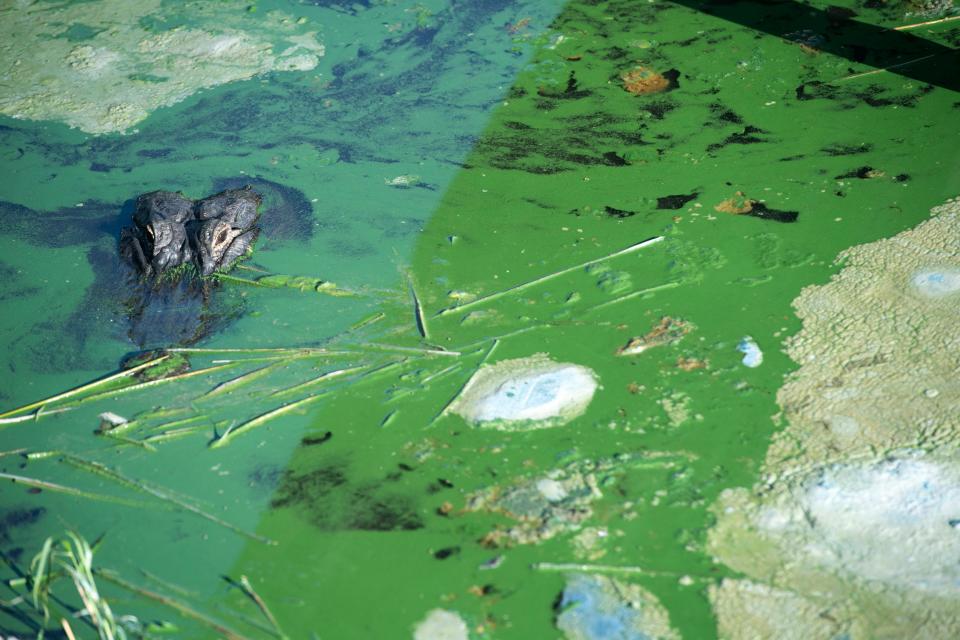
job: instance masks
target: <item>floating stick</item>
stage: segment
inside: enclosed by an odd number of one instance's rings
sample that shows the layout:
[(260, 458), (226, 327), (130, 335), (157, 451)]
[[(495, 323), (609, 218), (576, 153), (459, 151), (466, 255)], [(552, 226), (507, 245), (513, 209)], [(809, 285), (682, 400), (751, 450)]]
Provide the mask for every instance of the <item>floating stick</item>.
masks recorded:
[(269, 365), (254, 370), (235, 378), (221, 383), (199, 398), (199, 400), (208, 399), (234, 390), (242, 386), (267, 375), (283, 363), (282, 362)]
[(211, 442), (210, 448), (219, 448), (226, 445), (235, 437), (262, 425), (278, 417), (307, 405), (327, 395), (327, 393), (321, 393), (287, 404), (262, 414), (245, 422), (234, 428), (228, 429), (223, 435)]
[(680, 282), (674, 281), (663, 284), (636, 291), (630, 293), (597, 305), (587, 310), (587, 314), (625, 301), (637, 297), (650, 293), (674, 288), (680, 286)]
[(516, 285), (505, 290), (484, 296), (466, 304), (445, 308), (434, 314), (440, 316), (455, 312), (463, 311), (469, 308), (482, 304), (509, 294), (517, 292), (566, 274), (581, 269), (639, 250), (663, 240), (664, 236), (656, 236), (602, 257), (594, 259), (581, 263), (521, 284)]
[(0, 479), (7, 479), (17, 484), (58, 493), (95, 500), (127, 505), (128, 506), (143, 506), (142, 504), (108, 495), (89, 492), (71, 487), (37, 479), (17, 475), (0, 472)]
[(275, 545), (275, 541), (244, 530), (215, 516), (204, 511), (195, 506), (176, 497), (164, 489), (128, 477), (100, 463), (82, 458), (71, 454), (64, 454), (63, 460), (78, 468), (113, 480), (121, 484), (148, 494), (166, 502), (171, 503), (179, 507), (246, 537), (270, 545)]
[(69, 398), (104, 385), (110, 382), (130, 376), (141, 370), (154, 365), (168, 358), (170, 355), (164, 355), (129, 369), (126, 369), (95, 381), (85, 384), (67, 391), (4, 413), (0, 414), (0, 418), (3, 418), (41, 407), (51, 403)]
[(95, 573), (112, 583), (136, 594), (164, 605), (187, 617), (206, 625), (229, 640), (248, 640), (247, 638), (218, 621), (193, 609), (187, 605), (167, 596), (137, 586), (121, 578), (115, 573), (97, 569)]

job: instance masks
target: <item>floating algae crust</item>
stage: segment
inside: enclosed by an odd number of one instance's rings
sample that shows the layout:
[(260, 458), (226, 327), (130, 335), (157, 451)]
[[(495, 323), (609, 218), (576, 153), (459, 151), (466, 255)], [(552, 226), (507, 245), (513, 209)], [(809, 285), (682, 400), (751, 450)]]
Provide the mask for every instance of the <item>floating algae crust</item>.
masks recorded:
[[(163, 503), (139, 511), (3, 486), (16, 527), (4, 549), (23, 547), (27, 556), (65, 520), (92, 538), (108, 530), (97, 562), (170, 593), (138, 569), (190, 590), (178, 596), (256, 638), (269, 636), (256, 604), (218, 578), (247, 576), (289, 637), (409, 637), (436, 610), (456, 613), (472, 638), (560, 638), (555, 605), (573, 565), (585, 564), (656, 597), (681, 637), (716, 638), (718, 626), (710, 591), (748, 592), (733, 610), (779, 594), (819, 633), (823, 608), (804, 594), (715, 561), (707, 542), (719, 494), (760, 481), (785, 375), (799, 366), (782, 352), (784, 341), (802, 328), (791, 304), (806, 286), (828, 283), (840, 251), (904, 232), (926, 220), (928, 209), (956, 195), (956, 132), (942, 124), (954, 113), (955, 92), (888, 72), (827, 84), (873, 67), (800, 47), (804, 33), (785, 40), (671, 3), (572, 2), (545, 28), (558, 5), (321, 3), (327, 7), (259, 2), (254, 17), (276, 10), (319, 23), (326, 53), (312, 73), (280, 73), (212, 88), (145, 118), (134, 135), (89, 137), (60, 125), (5, 120), (3, 199), (76, 229), (88, 222), (97, 242), (110, 245), (109, 217), (129, 195), (161, 186), (199, 195), (252, 175), (282, 186), (314, 222), (313, 233), (259, 244), (255, 267), (366, 290), (367, 297), (332, 299), (291, 289), (246, 287), (247, 314), (200, 347), (301, 347), (362, 324), (326, 347), (357, 350), (330, 360), (284, 360), (266, 375), (240, 378), (270, 364), (261, 361), (75, 406), (71, 411), (5, 427), (5, 446), (84, 451), (136, 478), (164, 485), (244, 530), (278, 542), (268, 546)], [(87, 256), (92, 243), (42, 244), (22, 231), (2, 236), (6, 300), (21, 318), (45, 318), (46, 328), (3, 320), (5, 408), (24, 404), (110, 372), (126, 350), (123, 341), (91, 332), (83, 364), (63, 363), (80, 331), (62, 329), (95, 279)], [(448, 409), (478, 368), (538, 354), (593, 370), (602, 384), (583, 414), (560, 428), (511, 432), (475, 428)], [(486, 535), (516, 523), (506, 512), (467, 509), (468, 495), (496, 495), (533, 484), (544, 498), (560, 498), (555, 472), (601, 465), (585, 519), (539, 543), (494, 545)], [(3, 469), (126, 497), (117, 483), (45, 460), (3, 456)], [(125, 433), (136, 439), (201, 424), (196, 434), (157, 443), (155, 452), (91, 436), (104, 410), (141, 421)], [(112, 590), (114, 608), (150, 619), (174, 619), (188, 637), (212, 637), (210, 630), (169, 610)], [(626, 357), (616, 353), (634, 337), (647, 335), (666, 316), (696, 327), (679, 340)], [(215, 434), (321, 392), (327, 394), (247, 430), (220, 448), (206, 447)], [(633, 95), (621, 77), (641, 65), (677, 84), (654, 94)], [(763, 349), (763, 364), (746, 368), (736, 345), (748, 335)], [(714, 209), (739, 193), (766, 206), (739, 215)], [(892, 27), (903, 17), (856, 7), (861, 21)], [(191, 355), (194, 369), (253, 354)], [(921, 32), (932, 41), (950, 42), (955, 28), (949, 22)], [(659, 235), (663, 240), (599, 263), (592, 262)], [(430, 345), (422, 342), (409, 290), (418, 300)], [(395, 248), (405, 263), (414, 247), (409, 282), (397, 273)], [(487, 303), (440, 313), (536, 281)], [(534, 57), (515, 77), (532, 45)], [(852, 627), (838, 614), (837, 632)], [(944, 260), (920, 269), (946, 269)]]
[(4, 93), (0, 100), (0, 113), (16, 118), (57, 121), (93, 134), (125, 132), (156, 110), (179, 102), (200, 90), (274, 71), (308, 71), (315, 68), (324, 52), (323, 44), (291, 15), (273, 11), (253, 22), (243, 15), (249, 3), (235, 1), (196, 3), (181, 7), (159, 0), (101, 0), (92, 3), (31, 1), (11, 3), (0, 11), (0, 55), (11, 63), (4, 76)]
[[(956, 606), (960, 551), (957, 512), (960, 506), (956, 365), (960, 347), (955, 326), (960, 300), (949, 292), (917, 290), (915, 273), (950, 273), (960, 262), (960, 205), (954, 200), (933, 209), (932, 218), (891, 238), (850, 248), (838, 256), (842, 269), (827, 284), (807, 287), (793, 303), (804, 327), (786, 343), (787, 353), (800, 365), (777, 394), (787, 427), (774, 437), (763, 468), (763, 482), (751, 490), (725, 490), (715, 509), (719, 522), (710, 535), (710, 550), (733, 568), (768, 585), (734, 581), (710, 592), (726, 637), (745, 637), (753, 623), (748, 611), (762, 611), (767, 618), (779, 618), (782, 610), (796, 610), (793, 600), (805, 602), (796, 624), (817, 626), (818, 612), (830, 610), (829, 620), (851, 638), (921, 634), (926, 637), (952, 637), (960, 627)], [(779, 637), (771, 628), (761, 637)]]

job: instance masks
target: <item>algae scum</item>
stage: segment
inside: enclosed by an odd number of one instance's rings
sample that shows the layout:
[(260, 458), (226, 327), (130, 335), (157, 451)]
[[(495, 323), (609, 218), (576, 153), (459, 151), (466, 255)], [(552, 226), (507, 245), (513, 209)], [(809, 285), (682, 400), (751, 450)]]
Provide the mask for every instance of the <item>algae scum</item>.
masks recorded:
[[(604, 1), (136, 2), (23, 0), (1, 6), (0, 274), (2, 378), (0, 386), (0, 547), (4, 566), (0, 626), (3, 637), (198, 638), (632, 639), (649, 638), (955, 638), (960, 632), (960, 387), (960, 208), (957, 56), (960, 22), (951, 2), (725, 3)], [(190, 214), (173, 221), (134, 199), (159, 190)], [(207, 217), (195, 202), (211, 193), (248, 203)], [(136, 273), (156, 257), (164, 274)]]

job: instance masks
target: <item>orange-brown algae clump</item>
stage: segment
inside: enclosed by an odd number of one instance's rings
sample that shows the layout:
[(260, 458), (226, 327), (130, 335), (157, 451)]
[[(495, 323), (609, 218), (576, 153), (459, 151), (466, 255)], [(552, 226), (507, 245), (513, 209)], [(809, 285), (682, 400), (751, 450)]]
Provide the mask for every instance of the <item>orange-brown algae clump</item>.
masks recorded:
[(678, 369), (688, 372), (701, 369), (707, 369), (709, 366), (709, 361), (692, 357), (688, 358), (682, 356), (678, 358), (676, 365)]
[(621, 77), (624, 83), (624, 88), (633, 95), (645, 95), (657, 93), (667, 90), (670, 85), (670, 80), (663, 75), (647, 67), (639, 66), (632, 70), (623, 74)]
[(717, 212), (733, 214), (746, 214), (751, 212), (756, 201), (747, 198), (743, 192), (737, 191), (734, 197), (724, 200), (714, 207)]

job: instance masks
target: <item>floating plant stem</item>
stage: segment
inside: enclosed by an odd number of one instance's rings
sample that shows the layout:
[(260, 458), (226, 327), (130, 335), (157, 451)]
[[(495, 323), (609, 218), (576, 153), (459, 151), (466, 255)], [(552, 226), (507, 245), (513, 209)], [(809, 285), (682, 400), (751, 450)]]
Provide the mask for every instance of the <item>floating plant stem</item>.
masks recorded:
[[(35, 409), (96, 389), (114, 381), (131, 376), (139, 371), (156, 364), (168, 358), (170, 355), (163, 355), (131, 368), (123, 370), (92, 382), (79, 386), (67, 391), (0, 414), (0, 419)], [(45, 411), (44, 414), (48, 414), (52, 411)]]
[(903, 31), (926, 26), (932, 26), (937, 24), (960, 20), (960, 16), (952, 16), (918, 23), (894, 27), (894, 30)]
[(408, 274), (407, 278), (409, 291), (412, 299), (414, 316), (414, 321), (418, 332), (424, 339), (429, 339), (428, 327), (412, 278)]
[(172, 504), (241, 535), (266, 544), (276, 544), (275, 541), (244, 530), (213, 515), (208, 513), (189, 503), (182, 500), (164, 489), (128, 477), (98, 462), (88, 460), (72, 454), (64, 454), (62, 459), (68, 463), (83, 470), (111, 479), (120, 484), (148, 494), (161, 500)]
[(5, 425), (37, 420), (42, 416), (53, 415), (65, 412), (70, 410), (70, 407), (63, 407), (45, 411), (43, 405), (35, 411), (35, 412), (15, 417), (7, 418), (0, 418), (0, 426)]
[(468, 303), (443, 309), (437, 312), (436, 316), (442, 316), (449, 313), (462, 311), (499, 298), (506, 295), (516, 293), (531, 287), (572, 272), (581, 269), (639, 250), (663, 240), (664, 236), (656, 236), (599, 258), (593, 259), (514, 286), (498, 292), (481, 297)]
[(386, 314), (382, 312), (378, 312), (360, 320), (349, 327), (349, 331), (355, 331), (378, 322), (386, 317)]
[(111, 431), (102, 431), (97, 433), (102, 436), (113, 440), (120, 444), (125, 444), (139, 447), (151, 452), (155, 452), (158, 450), (153, 446), (145, 441), (135, 439), (116, 434)]
[(674, 281), (654, 286), (632, 292), (597, 305), (587, 310), (588, 314), (620, 303), (634, 298), (659, 291), (671, 289), (680, 286), (680, 282)]
[(157, 593), (133, 584), (121, 578), (115, 573), (96, 569), (95, 573), (109, 582), (145, 598), (155, 601), (176, 611), (185, 617), (192, 619), (214, 630), (229, 640), (249, 640), (224, 624), (204, 614), (197, 611), (186, 604), (168, 596)]
[(239, 586), (244, 593), (257, 605), (263, 615), (270, 623), (280, 638), (287, 638), (280, 627), (276, 619), (263, 599), (257, 593), (245, 575), (241, 575)]
[(457, 391), (445, 404), (429, 423), (428, 426), (432, 426), (435, 422), (445, 415), (455, 400), (469, 388), (479, 370), (489, 359), (499, 344), (499, 339), (494, 339), (490, 347), (484, 355), (480, 362), (474, 368), (469, 377)]
[(246, 432), (254, 429), (280, 416), (288, 413), (305, 406), (327, 395), (326, 393), (321, 393), (284, 405), (253, 418), (233, 428), (229, 429), (222, 435), (210, 443), (210, 448), (219, 448), (226, 445), (234, 438)]
[(37, 489), (46, 490), (57, 493), (100, 501), (109, 502), (131, 506), (144, 506), (137, 502), (103, 494), (94, 493), (79, 489), (42, 480), (6, 473), (0, 472), (0, 479), (7, 479), (17, 484)]
[(833, 81), (834, 82), (842, 82), (859, 78), (873, 75), (885, 72), (892, 69), (913, 65), (914, 64), (934, 57), (939, 54), (932, 54), (918, 58), (881, 68), (875, 69), (865, 72), (846, 76)]
[(227, 381), (221, 383), (199, 398), (201, 400), (215, 397), (224, 393), (228, 393), (234, 390), (269, 374), (284, 362), (269, 365), (259, 368)]
[(305, 382), (273, 392), (269, 397), (278, 397), (293, 394), (302, 390), (313, 386), (319, 383), (368, 368), (368, 365), (359, 366), (330, 371)]
[(680, 574), (674, 572), (654, 571), (635, 566), (626, 566), (591, 564), (569, 563), (537, 562), (531, 565), (532, 569), (540, 571), (598, 573), (629, 575), (642, 575), (660, 577), (676, 577)]
[(240, 363), (235, 362), (231, 362), (163, 378), (148, 381), (98, 393), (80, 399), (77, 403), (84, 403), (90, 401), (94, 401), (119, 395), (165, 384), (179, 381), (197, 376), (209, 374), (235, 367)]
[(452, 357), (458, 357), (463, 354), (457, 351), (450, 351), (438, 348), (430, 348), (410, 347), (395, 345), (391, 345), (376, 343), (368, 343), (365, 347), (377, 350), (388, 351), (392, 351), (404, 353), (412, 353), (426, 355), (436, 355)]
[(198, 426), (187, 427), (171, 430), (145, 437), (142, 441), (144, 443), (152, 443), (163, 442), (187, 436), (202, 430), (202, 427)]

